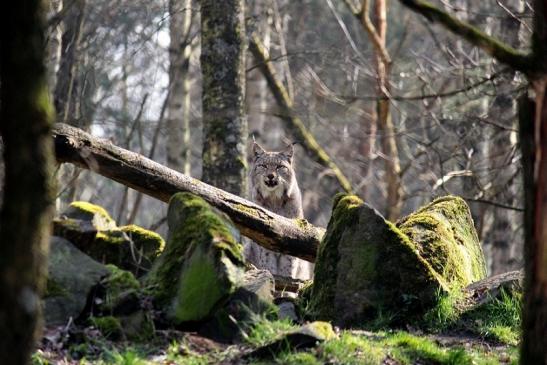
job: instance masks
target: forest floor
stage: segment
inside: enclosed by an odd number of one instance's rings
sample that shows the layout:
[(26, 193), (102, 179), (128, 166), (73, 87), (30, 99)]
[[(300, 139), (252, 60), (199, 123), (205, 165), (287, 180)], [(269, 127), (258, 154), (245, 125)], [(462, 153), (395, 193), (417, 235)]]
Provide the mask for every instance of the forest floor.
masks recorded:
[(120, 340), (114, 341), (105, 337), (95, 329), (90, 327), (76, 331), (59, 327), (47, 329), (40, 347), (33, 356), (33, 364), (117, 364), (121, 365), (174, 364), (203, 365), (208, 364), (298, 364), (302, 365), (325, 364), (357, 365), (366, 364), (384, 364), (388, 365), (409, 364), (423, 365), (430, 364), (518, 364), (518, 347), (516, 343), (509, 344), (483, 337), (474, 336), (459, 332), (451, 332), (428, 334), (413, 329), (401, 330), (368, 331), (360, 330), (337, 331), (337, 338), (321, 342), (310, 348), (296, 350), (288, 345), (265, 351), (255, 351), (294, 329), (295, 326), (286, 321), (270, 321), (264, 320), (250, 331), (242, 343), (234, 345), (223, 344), (190, 332), (171, 331), (157, 331), (154, 340), (141, 343)]

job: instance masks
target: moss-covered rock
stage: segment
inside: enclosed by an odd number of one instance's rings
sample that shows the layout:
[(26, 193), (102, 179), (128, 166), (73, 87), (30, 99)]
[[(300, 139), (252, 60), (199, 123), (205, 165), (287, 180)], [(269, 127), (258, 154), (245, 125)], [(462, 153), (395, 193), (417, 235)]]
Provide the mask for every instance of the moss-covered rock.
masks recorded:
[(221, 342), (236, 342), (242, 340), (251, 328), (262, 318), (268, 318), (272, 319), (277, 317), (278, 311), (277, 307), (273, 303), (273, 294), (275, 285), (273, 276), (269, 271), (253, 269), (245, 272), (243, 279), (236, 290), (222, 306), (215, 310), (213, 317), (202, 326), (199, 332), (207, 337), (212, 338)]
[(400, 221), (398, 226), (384, 219), (379, 213), (355, 196), (340, 195), (335, 198), (333, 213), (323, 240), (319, 248), (313, 286), (306, 291), (309, 298), (307, 309), (314, 316), (321, 319), (329, 319), (342, 326), (358, 326), (387, 312), (395, 315), (416, 316), (435, 305), (441, 294), (456, 288), (460, 289), (475, 280), (481, 279), (485, 274), (484, 260), (467, 206), (462, 199), (453, 197), (441, 198)]
[(123, 269), (129, 270), (139, 277), (152, 267), (152, 263), (164, 247), (164, 240), (156, 233), (134, 225), (125, 226), (118, 228), (114, 221), (102, 207), (87, 202), (74, 202), (61, 217), (54, 220), (54, 234), (67, 239), (73, 243), (81, 250), (96, 260), (106, 264), (113, 264)]
[(50, 252), (48, 266), (48, 278), (44, 302), (44, 314), (45, 320), (47, 325), (66, 324), (70, 317), (75, 318), (79, 317), (85, 307), (89, 295), (93, 288), (99, 283), (101, 279), (109, 274), (108, 269), (103, 265), (95, 261), (83, 253), (68, 241), (62, 238), (53, 236), (50, 242)]
[(111, 316), (107, 316), (103, 317), (96, 317), (90, 318), (90, 323), (98, 329), (105, 338), (112, 340), (120, 340), (124, 338), (124, 334), (123, 331), (122, 326), (118, 318)]
[(483, 252), (476, 232), (468, 205), (462, 198), (453, 196), (446, 196), (438, 199), (397, 222), (397, 227), (412, 240), (420, 255), (428, 262), (435, 271), (445, 279), (450, 286), (462, 288), (486, 277), (486, 267)]
[(116, 228), (116, 224), (106, 210), (100, 206), (88, 202), (80, 201), (76, 201), (71, 203), (65, 212), (63, 212), (63, 216), (70, 219), (92, 222), (94, 227), (98, 230), (108, 230)]
[(379, 311), (392, 310), (396, 311), (417, 310), (424, 308), (432, 302), (436, 292), (448, 289), (445, 282), (418, 253), (413, 243), (390, 222), (384, 219), (377, 211), (365, 204), (355, 196), (342, 195), (335, 198), (333, 213), (323, 240), (319, 248), (315, 271), (314, 283), (309, 292), (308, 310), (317, 318), (332, 320), (337, 324), (344, 326), (357, 326), (367, 320), (375, 317)]
[(139, 292), (141, 285), (131, 272), (123, 270), (111, 264), (106, 266), (109, 271), (109, 275), (102, 279), (100, 284), (104, 290), (104, 299), (99, 306), (99, 310), (104, 313), (113, 313), (122, 303), (127, 302), (131, 297), (133, 302), (138, 302)]
[(242, 247), (233, 237), (230, 231), (231, 223), (202, 199), (189, 193), (177, 193), (170, 199), (168, 214), (169, 237), (164, 251), (156, 261), (146, 280), (146, 284), (158, 304), (166, 309), (171, 320), (177, 323), (202, 320), (210, 316), (216, 307), (226, 300), (237, 288), (243, 276), (244, 264)]

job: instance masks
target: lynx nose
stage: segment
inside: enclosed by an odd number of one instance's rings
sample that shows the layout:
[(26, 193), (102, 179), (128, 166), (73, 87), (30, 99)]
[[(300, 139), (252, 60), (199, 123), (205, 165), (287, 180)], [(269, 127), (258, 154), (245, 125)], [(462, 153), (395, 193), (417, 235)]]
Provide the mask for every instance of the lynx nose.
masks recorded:
[(273, 175), (275, 174), (271, 173), (267, 175), (267, 176), (269, 180), (273, 180), (275, 176)]

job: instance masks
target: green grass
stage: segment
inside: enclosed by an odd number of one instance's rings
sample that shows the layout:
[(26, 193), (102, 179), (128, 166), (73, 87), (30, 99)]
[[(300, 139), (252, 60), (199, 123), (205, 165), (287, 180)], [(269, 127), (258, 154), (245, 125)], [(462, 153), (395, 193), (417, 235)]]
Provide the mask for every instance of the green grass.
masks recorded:
[(462, 292), (459, 290), (454, 290), (447, 294), (437, 293), (437, 305), (424, 314), (425, 325), (429, 330), (436, 331), (440, 331), (449, 327), (455, 323), (459, 317), (458, 304), (463, 298)]
[(471, 322), (470, 328), (482, 336), (489, 339), (512, 345), (517, 345), (520, 337), (520, 331), (522, 304), (522, 299), (521, 295), (515, 294), (512, 295), (502, 290), (500, 296), (489, 303), (476, 309), (463, 314), (461, 318)]
[(261, 318), (256, 324), (249, 332), (245, 342), (254, 347), (258, 347), (266, 344), (271, 342), (285, 333), (286, 333), (297, 328), (297, 326), (293, 325), (290, 320), (279, 320), (271, 321), (265, 318)]
[(520, 330), (522, 303), (522, 299), (520, 294), (511, 294), (502, 290), (498, 297), (492, 299), (486, 304), (474, 308), (463, 310), (462, 305), (465, 299), (460, 291), (454, 291), (447, 295), (439, 295), (437, 305), (425, 314), (425, 328), (429, 331), (434, 332), (438, 332), (450, 330), (463, 330), (481, 336), (486, 339), (492, 340), (511, 345), (517, 345), (520, 337)]
[(383, 346), (378, 346), (364, 336), (354, 336), (347, 332), (343, 332), (338, 339), (328, 341), (321, 345), (319, 353), (322, 360), (326, 362), (337, 364), (358, 365), (368, 365), (381, 364), (383, 359), (386, 357), (386, 352)]

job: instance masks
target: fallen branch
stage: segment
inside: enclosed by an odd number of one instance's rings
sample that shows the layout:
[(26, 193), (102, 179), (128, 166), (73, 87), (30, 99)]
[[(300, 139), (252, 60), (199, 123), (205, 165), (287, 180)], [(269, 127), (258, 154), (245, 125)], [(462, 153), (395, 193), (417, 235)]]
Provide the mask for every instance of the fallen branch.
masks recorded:
[(183, 191), (192, 193), (201, 197), (214, 207), (228, 215), (243, 234), (262, 246), (273, 251), (295, 256), (311, 262), (315, 260), (317, 248), (325, 230), (314, 226), (303, 220), (289, 219), (278, 215), (242, 198), (170, 169), (143, 156), (114, 145), (107, 140), (96, 138), (81, 130), (64, 124), (57, 124), (53, 131), (57, 161), (61, 163), (70, 163), (95, 172), (157, 199), (167, 202), (174, 193)]

